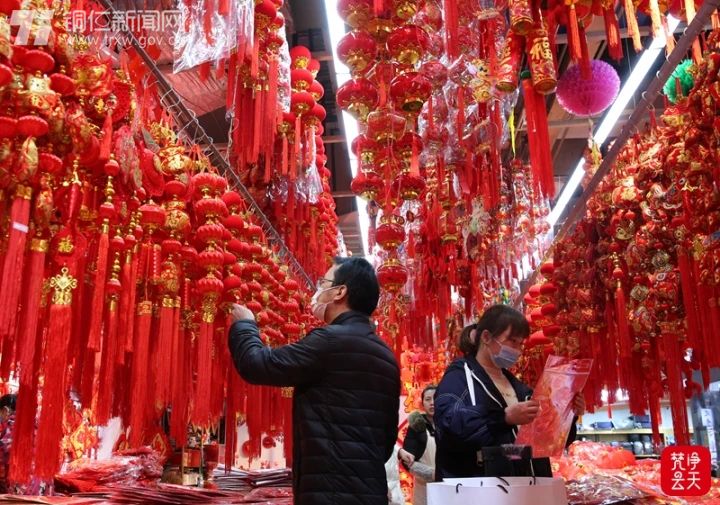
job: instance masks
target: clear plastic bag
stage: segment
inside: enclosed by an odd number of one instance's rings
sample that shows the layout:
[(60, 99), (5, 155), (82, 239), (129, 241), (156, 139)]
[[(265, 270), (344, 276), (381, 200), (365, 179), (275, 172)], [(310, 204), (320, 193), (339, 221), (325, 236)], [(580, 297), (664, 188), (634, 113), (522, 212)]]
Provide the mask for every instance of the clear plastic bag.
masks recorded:
[(538, 417), (531, 423), (520, 427), (515, 444), (533, 446), (533, 457), (557, 457), (562, 454), (570, 430), (573, 417), (572, 405), (573, 397), (584, 388), (592, 366), (593, 359), (572, 359), (559, 356), (549, 356), (546, 363), (543, 373), (535, 387), (532, 398), (540, 403), (540, 411)]
[(205, 32), (206, 1), (202, 0), (188, 5), (184, 2), (178, 2), (178, 10), (180, 14), (179, 26), (174, 38), (174, 57), (173, 72), (178, 73), (204, 63), (218, 60), (228, 56), (237, 45), (238, 40), (239, 10), (246, 2), (244, 1), (237, 5), (235, 2), (230, 2), (230, 13), (225, 17), (216, 12), (210, 13), (210, 31), (209, 35)]

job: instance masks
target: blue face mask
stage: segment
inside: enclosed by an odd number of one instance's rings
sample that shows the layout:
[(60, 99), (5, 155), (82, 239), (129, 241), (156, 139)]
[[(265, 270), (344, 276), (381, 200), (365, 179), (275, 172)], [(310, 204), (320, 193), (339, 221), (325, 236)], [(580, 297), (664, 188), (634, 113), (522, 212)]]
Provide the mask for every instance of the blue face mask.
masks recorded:
[(521, 351), (513, 348), (504, 344), (500, 344), (501, 347), (499, 352), (497, 354), (491, 353), (491, 358), (494, 364), (500, 368), (510, 368), (517, 363), (521, 355)]

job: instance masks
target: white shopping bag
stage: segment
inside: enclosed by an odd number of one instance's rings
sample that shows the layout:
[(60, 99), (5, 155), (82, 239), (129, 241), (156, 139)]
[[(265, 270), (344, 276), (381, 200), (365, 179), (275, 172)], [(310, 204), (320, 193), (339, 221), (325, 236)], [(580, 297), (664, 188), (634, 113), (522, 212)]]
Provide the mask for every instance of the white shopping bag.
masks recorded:
[(430, 483), (427, 487), (427, 505), (564, 505), (568, 505), (567, 497), (564, 480), (555, 478), (511, 477), (498, 478), (494, 477), (485, 477), (481, 478), (447, 479), (440, 483)]

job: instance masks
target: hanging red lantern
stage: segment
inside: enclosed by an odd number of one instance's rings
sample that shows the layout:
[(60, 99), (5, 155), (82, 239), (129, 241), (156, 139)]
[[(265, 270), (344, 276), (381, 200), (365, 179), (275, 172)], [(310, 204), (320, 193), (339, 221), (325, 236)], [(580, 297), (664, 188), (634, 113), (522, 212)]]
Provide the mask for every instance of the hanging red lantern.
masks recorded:
[(406, 72), (396, 77), (391, 84), (390, 94), (397, 108), (411, 114), (418, 114), (430, 96), (432, 89), (430, 81), (422, 74), (418, 72)]
[(314, 79), (316, 79), (318, 74), (320, 70), (320, 66), (321, 66), (319, 61), (315, 59), (310, 59), (310, 60), (307, 65), (307, 69), (310, 71), (313, 76)]
[(378, 196), (382, 191), (384, 187), (384, 181), (380, 176), (373, 172), (368, 172), (360, 171), (351, 183), (351, 189), (353, 193), (368, 201), (376, 200)]
[(402, 173), (394, 184), (393, 189), (399, 196), (402, 199), (408, 201), (417, 200), (426, 188), (426, 180), (419, 174), (407, 173)]
[(367, 131), (366, 135), (371, 139), (379, 143), (390, 143), (398, 140), (404, 135), (407, 122), (406, 118), (390, 109), (386, 107), (374, 111), (368, 114), (367, 119)]
[(355, 29), (365, 26), (373, 16), (374, 11), (373, 0), (339, 0), (337, 8), (341, 18), (350, 26)]
[(414, 17), (422, 8), (424, 4), (424, 0), (394, 0), (392, 4), (393, 14), (403, 21), (407, 21)]
[(339, 42), (337, 47), (337, 51), (340, 61), (348, 67), (353, 75), (359, 76), (368, 71), (377, 53), (377, 46), (374, 38), (366, 31), (356, 30), (345, 35)]
[(314, 80), (311, 72), (305, 68), (296, 68), (291, 71), (291, 86), (294, 91), (299, 92), (310, 91)]
[(324, 95), (324, 89), (321, 83), (314, 79), (309, 89), (309, 91), (312, 95), (316, 102), (320, 101)]
[(384, 249), (388, 251), (394, 251), (405, 239), (404, 219), (397, 214), (391, 213), (384, 213), (380, 219), (380, 224), (377, 228), (375, 237), (378, 244)]
[(365, 121), (370, 111), (377, 106), (379, 99), (377, 88), (368, 80), (364, 78), (359, 78), (348, 81), (337, 90), (336, 97), (338, 105), (349, 113), (359, 121)]
[(387, 49), (391, 57), (399, 63), (409, 66), (413, 66), (421, 59), (427, 48), (429, 43), (429, 39), (427, 34), (421, 27), (414, 25), (406, 25), (394, 29), (387, 39)]
[(377, 277), (381, 287), (391, 293), (396, 293), (405, 286), (408, 278), (408, 273), (407, 269), (396, 256), (391, 256), (377, 269)]
[(293, 92), (291, 96), (291, 107), (292, 111), (297, 117), (301, 116), (310, 111), (311, 111), (315, 104), (315, 101), (312, 95), (308, 92)]
[(269, 0), (259, 1), (260, 2), (255, 2), (255, 33), (264, 35), (274, 22), (277, 15), (277, 8), (275, 4)]

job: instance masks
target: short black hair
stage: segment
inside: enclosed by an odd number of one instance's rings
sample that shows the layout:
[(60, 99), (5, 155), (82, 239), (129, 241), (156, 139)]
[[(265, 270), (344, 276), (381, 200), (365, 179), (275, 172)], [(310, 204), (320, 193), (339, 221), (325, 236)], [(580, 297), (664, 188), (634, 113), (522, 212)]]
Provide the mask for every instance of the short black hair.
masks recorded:
[(334, 262), (338, 267), (334, 273), (333, 286), (338, 286), (343, 285), (347, 287), (348, 295), (348, 304), (350, 309), (371, 316), (377, 307), (380, 293), (380, 288), (375, 271), (371, 264), (363, 258), (357, 257), (335, 257)]
[[(476, 354), (480, 345), (480, 336), (485, 329), (490, 333), (492, 337), (497, 337), (510, 327), (511, 329), (510, 337), (519, 337), (524, 339), (528, 337), (530, 332), (529, 323), (523, 314), (510, 306), (502, 304), (497, 304), (488, 308), (477, 323), (465, 327), (460, 336), (459, 343), (459, 347), (462, 353), (467, 356)], [(472, 330), (476, 330), (476, 335), (474, 339), (469, 338)]]
[(16, 406), (17, 394), (4, 394), (0, 399), (0, 409), (7, 407), (12, 411), (16, 411)]

